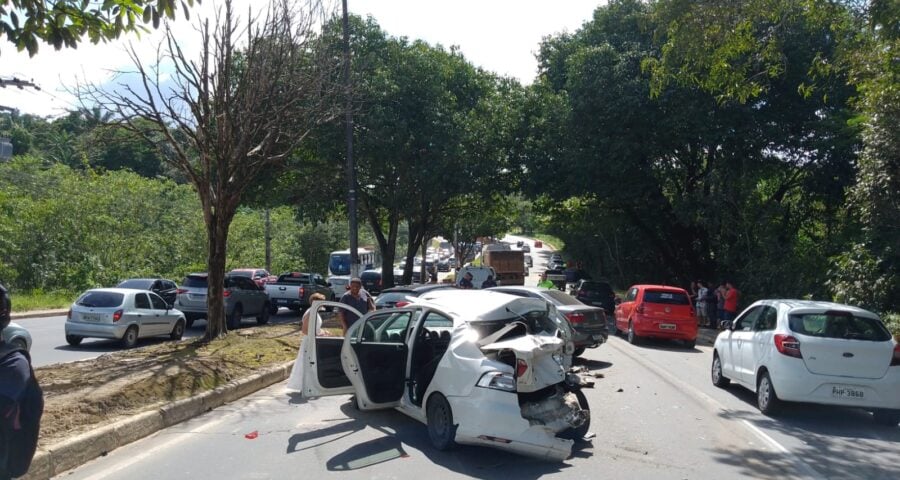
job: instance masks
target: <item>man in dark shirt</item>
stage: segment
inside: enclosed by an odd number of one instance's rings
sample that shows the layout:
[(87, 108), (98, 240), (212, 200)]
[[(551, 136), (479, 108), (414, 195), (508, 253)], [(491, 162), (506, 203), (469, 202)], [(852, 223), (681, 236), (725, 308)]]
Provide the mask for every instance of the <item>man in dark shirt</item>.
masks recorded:
[(497, 284), (492, 275), (488, 275), (486, 280), (482, 282), (481, 288), (484, 289), (497, 286)]
[[(348, 305), (360, 312), (364, 314), (375, 309), (374, 302), (368, 292), (362, 289), (362, 283), (360, 278), (355, 277), (350, 280), (349, 289), (340, 299), (340, 303)], [(359, 319), (359, 316), (350, 311), (342, 308), (340, 312), (342, 326), (345, 333), (348, 331), (349, 327)]]
[[(21, 399), (31, 375), (28, 361), (22, 353), (16, 352), (0, 358), (0, 422), (6, 421), (6, 417), (15, 413), (13, 407)], [(10, 324), (10, 304), (8, 298), (8, 293), (3, 285), (0, 285), (0, 332)], [(8, 448), (8, 439), (4, 430), (0, 428), (0, 480), (4, 480), (10, 477), (6, 471)], [(7, 346), (0, 337), (0, 347)]]
[(470, 272), (466, 272), (462, 278), (459, 283), (459, 287), (465, 289), (470, 289), (474, 288), (472, 281), (473, 277)]

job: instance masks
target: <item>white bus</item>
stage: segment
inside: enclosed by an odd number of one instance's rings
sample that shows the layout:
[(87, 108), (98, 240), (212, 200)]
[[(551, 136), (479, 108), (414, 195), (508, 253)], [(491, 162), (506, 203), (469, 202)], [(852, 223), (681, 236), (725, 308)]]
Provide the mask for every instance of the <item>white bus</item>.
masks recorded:
[[(327, 281), (331, 283), (331, 287), (333, 291), (338, 298), (346, 292), (351, 276), (351, 262), (350, 249), (334, 251), (330, 254), (328, 265), (328, 274)], [(360, 264), (360, 272), (380, 266), (380, 262), (376, 251), (371, 249), (363, 248), (358, 248), (357, 251)]]

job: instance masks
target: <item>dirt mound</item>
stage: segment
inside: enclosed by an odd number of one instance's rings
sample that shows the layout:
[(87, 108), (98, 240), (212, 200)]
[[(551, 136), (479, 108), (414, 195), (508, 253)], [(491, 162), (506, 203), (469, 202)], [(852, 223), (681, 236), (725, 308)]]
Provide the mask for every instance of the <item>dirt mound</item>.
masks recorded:
[(90, 430), (135, 414), (154, 409), (166, 403), (213, 389), (230, 381), (250, 375), (271, 366), (295, 359), (301, 338), (299, 324), (247, 328), (232, 332), (225, 338), (206, 343), (195, 339), (166, 343), (106, 354), (94, 359), (36, 368), (35, 373), (45, 393), (45, 413), (42, 421), (40, 444), (46, 447), (75, 434)]

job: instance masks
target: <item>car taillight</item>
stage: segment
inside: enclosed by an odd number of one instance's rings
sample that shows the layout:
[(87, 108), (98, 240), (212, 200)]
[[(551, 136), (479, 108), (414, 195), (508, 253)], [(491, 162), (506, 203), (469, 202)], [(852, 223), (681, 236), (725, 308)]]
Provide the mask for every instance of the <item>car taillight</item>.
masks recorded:
[(645, 310), (644, 306), (643, 304), (639, 304), (635, 309), (635, 313), (642, 314), (644, 314)]
[(517, 359), (516, 376), (520, 378), (527, 373), (529, 367), (527, 362), (523, 359)]
[(565, 315), (571, 324), (580, 324), (584, 323), (585, 319), (585, 315), (583, 313), (571, 312)]
[(383, 280), (379, 279), (377, 281), (377, 286), (380, 287), (382, 286), (382, 281)]
[(186, 289), (180, 288), (176, 290), (176, 294), (183, 294), (188, 293), (188, 290)]
[(301, 286), (300, 288), (299, 286), (299, 297), (302, 298), (305, 296), (305, 287)]
[(67, 319), (71, 320), (72, 315), (72, 311), (71, 308), (70, 308), (67, 313)]
[(228, 297), (231, 295), (231, 291), (227, 290), (224, 290), (223, 293), (223, 297), (227, 298)]
[(123, 314), (123, 310), (120, 309), (120, 310), (115, 311), (113, 314), (113, 322), (117, 322), (118, 321), (122, 318)]
[(775, 346), (779, 353), (796, 358), (802, 358), (799, 340), (792, 336), (784, 334), (776, 334), (774, 337)]
[(893, 366), (900, 366), (900, 344), (896, 344), (893, 351), (893, 356), (892, 361), (890, 365)]

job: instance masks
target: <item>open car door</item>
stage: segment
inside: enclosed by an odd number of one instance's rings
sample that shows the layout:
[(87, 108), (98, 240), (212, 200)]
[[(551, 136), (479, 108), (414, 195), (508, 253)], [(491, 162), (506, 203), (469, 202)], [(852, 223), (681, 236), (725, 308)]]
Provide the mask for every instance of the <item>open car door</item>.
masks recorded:
[(351, 327), (348, 341), (352, 354), (344, 356), (344, 368), (356, 391), (358, 408), (366, 410), (393, 407), (398, 406), (404, 392), (406, 381), (406, 370), (408, 358), (408, 334), (415, 322), (418, 308), (400, 308), (371, 312), (359, 320)]
[[(309, 340), (306, 344), (303, 366), (303, 395), (309, 398), (354, 393), (354, 387), (344, 369), (342, 359), (344, 352), (352, 353), (347, 343), (342, 327), (340, 312), (349, 311), (359, 316), (360, 312), (345, 304), (328, 301), (315, 301), (309, 309), (310, 325), (308, 329)], [(361, 322), (357, 321), (350, 329), (351, 333)]]

